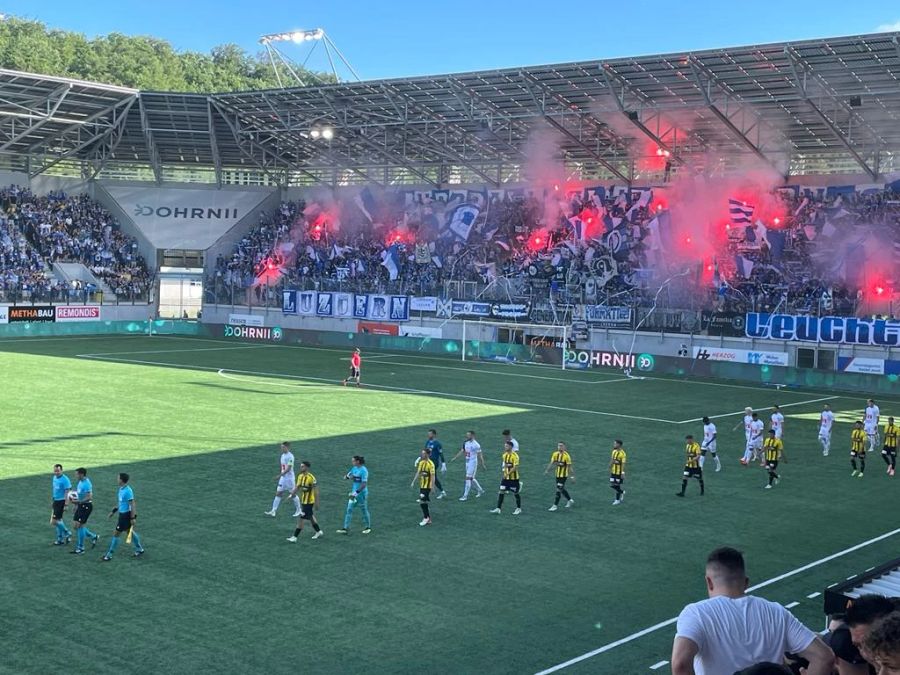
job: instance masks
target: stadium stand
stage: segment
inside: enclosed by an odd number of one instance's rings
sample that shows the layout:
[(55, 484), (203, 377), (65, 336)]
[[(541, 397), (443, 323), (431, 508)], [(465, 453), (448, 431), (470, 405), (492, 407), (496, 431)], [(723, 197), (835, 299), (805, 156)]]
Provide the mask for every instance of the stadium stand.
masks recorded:
[(71, 196), (52, 192), (40, 197), (24, 187), (10, 186), (0, 191), (0, 270), (3, 299), (7, 301), (86, 301), (101, 290), (100, 285), (84, 279), (66, 279), (53, 272), (52, 264), (62, 262), (82, 263), (95, 278), (108, 286), (116, 301), (134, 301), (146, 299), (153, 279), (143, 258), (137, 253), (137, 242), (123, 233), (116, 222), (103, 207), (86, 195)]

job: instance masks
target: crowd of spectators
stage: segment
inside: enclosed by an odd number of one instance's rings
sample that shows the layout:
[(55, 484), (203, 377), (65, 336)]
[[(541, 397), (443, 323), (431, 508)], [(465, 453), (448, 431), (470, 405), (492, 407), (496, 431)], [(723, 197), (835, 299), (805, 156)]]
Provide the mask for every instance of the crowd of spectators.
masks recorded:
[(4, 298), (8, 300), (53, 301), (83, 300), (98, 290), (91, 282), (82, 279), (64, 280), (55, 275), (52, 268), (53, 262), (75, 262), (83, 264), (121, 300), (145, 299), (152, 282), (152, 275), (143, 258), (139, 255), (137, 242), (123, 232), (113, 218), (103, 207), (86, 195), (69, 196), (61, 192), (51, 192), (41, 197), (24, 188), (11, 186), (0, 190), (0, 276)]
[[(813, 196), (780, 190), (781, 210), (777, 251), (755, 225), (730, 228), (727, 236), (709, 237), (716, 250), (692, 257), (662, 201), (640, 193), (596, 196), (578, 192), (563, 196), (527, 193), (472, 199), (477, 215), (467, 237), (455, 236), (446, 226), (457, 203), (384, 199), (375, 216), (348, 199), (332, 207), (300, 201), (282, 203), (279, 213), (269, 214), (237, 244), (231, 256), (218, 256), (208, 286), (216, 300), (252, 303), (279, 302), (278, 287), (444, 295), (447, 281), (472, 282), (489, 289), (493, 280), (504, 279), (501, 296), (513, 289), (518, 296), (575, 303), (644, 306), (663, 301), (671, 308), (716, 309), (727, 311), (780, 311), (851, 314), (858, 310), (865, 287), (865, 247), (900, 241), (900, 196), (889, 192)], [(398, 269), (394, 275), (382, 261), (388, 254)], [(656, 292), (665, 285), (664, 297)]]

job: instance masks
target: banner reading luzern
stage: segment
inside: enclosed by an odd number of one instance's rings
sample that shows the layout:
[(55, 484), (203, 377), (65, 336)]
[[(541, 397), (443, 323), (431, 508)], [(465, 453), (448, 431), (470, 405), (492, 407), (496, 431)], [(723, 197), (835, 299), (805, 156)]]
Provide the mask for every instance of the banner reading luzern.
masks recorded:
[(183, 249), (207, 249), (265, 199), (271, 193), (261, 190), (212, 190), (104, 185), (105, 189), (156, 248)]

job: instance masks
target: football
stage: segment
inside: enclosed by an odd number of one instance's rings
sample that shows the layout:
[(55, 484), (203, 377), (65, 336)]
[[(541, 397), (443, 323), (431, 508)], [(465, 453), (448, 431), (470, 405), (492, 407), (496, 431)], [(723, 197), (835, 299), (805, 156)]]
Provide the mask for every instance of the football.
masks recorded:
[(71, 503), (77, 501), (78, 494), (76, 490), (72, 490), (68, 492), (66, 496), (66, 500)]

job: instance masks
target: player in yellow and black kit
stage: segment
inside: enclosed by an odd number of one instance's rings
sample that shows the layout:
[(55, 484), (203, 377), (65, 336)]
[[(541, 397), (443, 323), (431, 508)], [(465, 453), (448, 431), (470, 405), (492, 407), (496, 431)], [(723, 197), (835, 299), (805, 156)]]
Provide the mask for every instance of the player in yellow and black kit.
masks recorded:
[(500, 514), (505, 495), (508, 492), (514, 493), (516, 502), (516, 507), (512, 515), (519, 515), (521, 511), (520, 481), (519, 470), (519, 458), (518, 453), (514, 452), (512, 442), (507, 440), (504, 444), (504, 450), (502, 458), (502, 478), (498, 498), (497, 507), (491, 510), (491, 513)]
[(625, 449), (621, 440), (616, 439), (611, 453), (611, 457), (609, 466), (610, 474), (610, 486), (616, 493), (616, 497), (612, 504), (617, 505), (621, 504), (624, 498), (624, 491), (623, 486), (625, 474), (625, 466), (627, 458)]
[(434, 463), (430, 458), (430, 451), (426, 448), (422, 448), (420, 455), (420, 459), (417, 463), (416, 468), (416, 472), (411, 483), (411, 487), (415, 486), (417, 480), (419, 484), (419, 497), (417, 501), (419, 504), (423, 514), (423, 518), (418, 525), (422, 526), (431, 525), (429, 504), (431, 491), (435, 483), (435, 467)]
[(692, 435), (687, 435), (685, 438), (686, 443), (685, 450), (685, 463), (684, 467), (681, 491), (675, 496), (684, 497), (689, 478), (694, 478), (698, 479), (700, 488), (700, 495), (704, 496), (704, 484), (702, 470), (699, 463), (701, 452), (700, 444), (695, 441)]
[[(868, 436), (864, 430), (862, 421), (856, 421), (851, 434), (851, 463), (853, 470), (850, 477), (857, 477), (862, 478), (864, 474), (866, 461), (866, 447)], [(856, 463), (859, 462), (859, 467)]]
[(787, 461), (783, 451), (783, 443), (781, 439), (777, 438), (775, 429), (770, 429), (763, 445), (763, 450), (766, 468), (768, 472), (768, 483), (764, 488), (771, 489), (773, 485), (778, 483), (780, 477), (777, 471), (779, 460)]
[(882, 452), (882, 456), (888, 467), (887, 473), (891, 476), (895, 476), (895, 471), (898, 443), (898, 436), (900, 436), (900, 428), (896, 425), (893, 417), (889, 417), (887, 423), (884, 428), (884, 446)]
[(317, 539), (324, 536), (313, 512), (318, 509), (318, 499), (319, 491), (316, 478), (310, 471), (310, 462), (302, 461), (300, 465), (295, 487), (290, 494), (289, 499), (293, 499), (299, 491), (300, 495), (300, 514), (297, 521), (297, 525), (292, 536), (287, 539), (290, 543), (296, 542), (303, 529), (303, 520), (309, 520), (315, 532), (312, 539)]
[(565, 487), (566, 481), (570, 477), (575, 481), (574, 469), (572, 459), (564, 442), (558, 442), (557, 450), (552, 453), (550, 462), (545, 469), (544, 474), (547, 474), (551, 468), (555, 468), (556, 490), (554, 504), (547, 510), (554, 512), (558, 510), (558, 505), (562, 496), (566, 498), (565, 508), (569, 508), (575, 503)]

